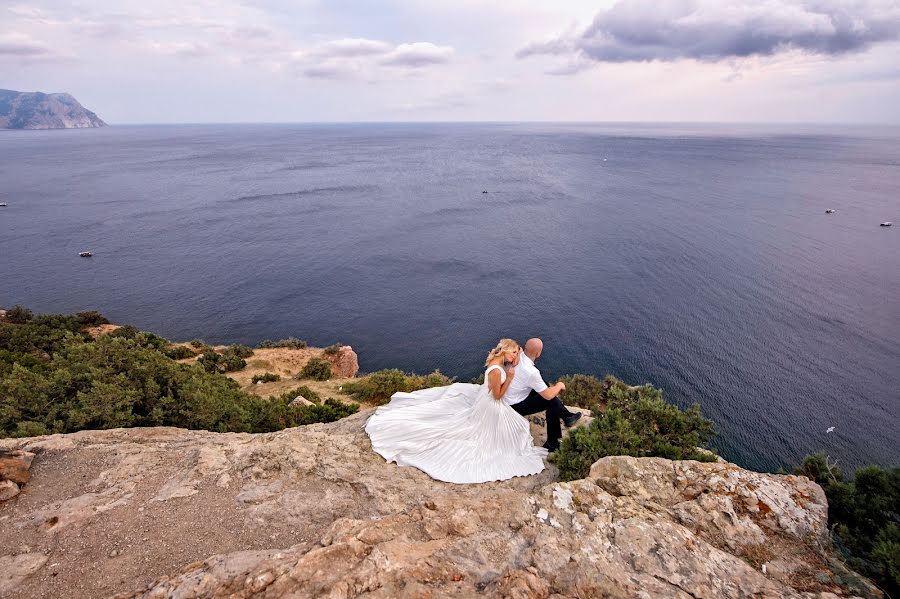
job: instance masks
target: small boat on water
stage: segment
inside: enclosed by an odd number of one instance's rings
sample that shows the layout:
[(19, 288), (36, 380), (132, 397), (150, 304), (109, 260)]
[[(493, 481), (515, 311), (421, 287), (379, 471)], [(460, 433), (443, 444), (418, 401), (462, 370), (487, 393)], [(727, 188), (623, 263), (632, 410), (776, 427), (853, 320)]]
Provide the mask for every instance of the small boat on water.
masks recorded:
[(880, 223), (880, 226), (885, 227), (889, 227), (893, 225), (894, 224), (890, 221), (888, 221)]
[(836, 211), (833, 209), (826, 209), (826, 214), (832, 214)]
[(5, 203), (0, 202), (0, 207), (5, 207), (8, 205)]
[(92, 257), (92, 252), (88, 251), (83, 251), (79, 253), (80, 258), (81, 257)]

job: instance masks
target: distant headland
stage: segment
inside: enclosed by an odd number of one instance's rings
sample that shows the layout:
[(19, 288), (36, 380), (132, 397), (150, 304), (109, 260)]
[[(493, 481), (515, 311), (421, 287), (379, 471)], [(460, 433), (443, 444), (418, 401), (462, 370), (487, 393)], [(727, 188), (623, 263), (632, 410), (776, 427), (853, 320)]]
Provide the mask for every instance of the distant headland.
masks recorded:
[(90, 128), (106, 126), (106, 123), (93, 112), (82, 106), (72, 95), (65, 93), (22, 92), (0, 89), (0, 129), (27, 129), (31, 130), (44, 129)]

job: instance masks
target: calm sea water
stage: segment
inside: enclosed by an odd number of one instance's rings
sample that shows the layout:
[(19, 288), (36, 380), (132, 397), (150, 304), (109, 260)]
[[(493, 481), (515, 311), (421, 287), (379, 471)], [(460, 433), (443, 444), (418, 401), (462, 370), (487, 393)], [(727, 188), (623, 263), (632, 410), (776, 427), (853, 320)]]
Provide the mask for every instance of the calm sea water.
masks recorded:
[[(84, 131), (0, 132), (0, 225), (0, 305), (25, 304), (42, 313), (99, 309), (117, 323), (131, 323), (175, 339), (254, 343), (264, 338), (301, 337), (316, 345), (349, 342), (359, 352), (363, 370), (395, 367), (422, 372), (436, 368), (465, 380), (478, 373), (487, 350), (501, 337), (543, 336), (547, 348), (539, 364), (548, 379), (567, 373), (615, 374), (629, 382), (658, 384), (678, 405), (698, 401), (721, 433), (715, 444), (725, 457), (752, 468), (769, 469), (796, 462), (806, 453), (824, 449), (844, 466), (900, 462), (900, 129), (567, 125), (234, 125), (230, 126), (126, 126)], [(94, 259), (78, 258), (80, 250), (93, 250)]]

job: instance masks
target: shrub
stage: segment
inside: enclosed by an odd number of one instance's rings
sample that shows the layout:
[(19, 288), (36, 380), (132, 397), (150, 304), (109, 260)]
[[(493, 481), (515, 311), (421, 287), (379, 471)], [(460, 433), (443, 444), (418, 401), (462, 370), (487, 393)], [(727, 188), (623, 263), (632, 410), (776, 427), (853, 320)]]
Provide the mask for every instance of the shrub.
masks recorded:
[(322, 422), (332, 422), (353, 414), (358, 411), (358, 405), (352, 404), (347, 404), (328, 398), (324, 403), (307, 406), (290, 407), (288, 400), (274, 397), (267, 400), (260, 400), (265, 403), (260, 408), (256, 416), (255, 429), (263, 432), (279, 430), (285, 428)]
[(197, 363), (206, 371), (212, 373), (218, 372), (220, 373), (237, 371), (243, 369), (246, 365), (246, 361), (235, 353), (227, 349), (220, 354), (211, 349), (207, 349), (200, 357)]
[(407, 375), (397, 369), (387, 369), (378, 371), (356, 381), (343, 384), (343, 391), (353, 396), (359, 400), (380, 405), (388, 402), (393, 394), (397, 392), (409, 392), (430, 387), (450, 385), (454, 379), (450, 379), (437, 370), (430, 374), (422, 376), (413, 374)]
[(306, 363), (298, 375), (298, 378), (308, 378), (319, 381), (324, 381), (332, 378), (332, 368), (330, 362), (321, 358), (313, 357)]
[(19, 305), (17, 305), (6, 311), (5, 320), (10, 323), (17, 324), (24, 324), (29, 321), (34, 317), (33, 312), (29, 309)]
[(818, 483), (826, 493), (829, 506), (828, 515), (835, 547), (855, 570), (871, 578), (892, 597), (900, 597), (900, 468), (885, 469), (875, 466), (864, 467), (857, 470), (853, 481), (846, 481), (841, 470), (829, 462), (824, 453), (805, 457), (802, 466), (794, 468), (794, 473), (806, 476)]
[(189, 342), (189, 344), (193, 347), (199, 349), (204, 348), (208, 348), (209, 346), (203, 341), (199, 339), (194, 339)]
[(206, 350), (200, 357), (197, 362), (206, 372), (213, 373), (217, 373), (221, 371), (219, 365), (221, 358), (219, 354), (212, 350)]
[(579, 374), (562, 377), (560, 380), (566, 385), (566, 389), (563, 393), (560, 398), (566, 405), (573, 405), (594, 410), (598, 408), (605, 400), (606, 388), (600, 380), (592, 376)]
[(449, 385), (455, 381), (441, 373), (438, 369), (427, 375), (418, 375), (412, 374), (408, 375), (408, 381), (407, 385), (408, 391), (412, 391), (429, 388), (445, 386)]
[(182, 345), (178, 345), (167, 349), (165, 352), (166, 356), (174, 360), (188, 359), (196, 356), (196, 352), (189, 347)]
[(136, 341), (140, 345), (145, 347), (164, 352), (170, 343), (162, 337), (148, 332), (144, 332), (130, 325), (126, 325), (118, 328), (108, 334), (108, 336), (116, 338), (120, 337)]
[(280, 375), (267, 372), (266, 373), (254, 375), (251, 379), (251, 384), (274, 382), (280, 381), (281, 379)]
[(297, 349), (304, 349), (308, 347), (308, 345), (305, 341), (291, 337), (290, 338), (276, 341), (268, 340), (264, 340), (257, 344), (258, 349), (282, 348)]
[(227, 356), (231, 356), (232, 355), (237, 357), (243, 359), (247, 358), (253, 355), (253, 349), (245, 345), (239, 344), (232, 344), (225, 349), (222, 353)]
[(269, 399), (273, 401), (282, 401), (290, 403), (299, 396), (301, 396), (314, 403), (321, 403), (321, 396), (315, 391), (304, 385), (298, 387), (285, 392), (278, 396), (270, 396)]
[(600, 458), (611, 455), (625, 455), (639, 457), (660, 457), (676, 460), (687, 459), (708, 462), (717, 459), (714, 454), (699, 451), (713, 436), (712, 422), (703, 417), (697, 404), (684, 411), (662, 400), (660, 392), (647, 384), (624, 392), (619, 388), (608, 396), (606, 410), (594, 412), (594, 419), (588, 426), (574, 429), (562, 441), (560, 449), (550, 458), (559, 468), (562, 480), (573, 480), (586, 476), (592, 464)]
[(219, 373), (219, 355), (208, 351), (195, 366), (176, 362), (153, 347), (156, 336), (129, 329), (118, 335), (105, 335), (95, 339), (79, 330), (82, 324), (76, 316), (34, 316), (24, 324), (0, 323), (0, 437), (37, 435), (126, 426), (169, 426), (216, 431), (262, 432), (307, 423), (332, 421), (355, 412), (358, 407), (331, 401), (313, 408), (289, 408), (290, 401), (300, 393), (311, 399), (319, 397), (306, 388), (293, 392), (289, 399), (272, 401), (242, 392), (235, 382)]
[(336, 343), (324, 348), (323, 353), (327, 355), (333, 356), (339, 354), (342, 347), (343, 347), (341, 343)]
[(223, 353), (218, 361), (218, 366), (222, 372), (229, 372), (238, 371), (244, 368), (247, 364), (245, 360), (234, 354), (230, 353)]
[(75, 316), (82, 325), (86, 327), (90, 327), (109, 324), (109, 320), (104, 317), (99, 311), (83, 311), (76, 313)]

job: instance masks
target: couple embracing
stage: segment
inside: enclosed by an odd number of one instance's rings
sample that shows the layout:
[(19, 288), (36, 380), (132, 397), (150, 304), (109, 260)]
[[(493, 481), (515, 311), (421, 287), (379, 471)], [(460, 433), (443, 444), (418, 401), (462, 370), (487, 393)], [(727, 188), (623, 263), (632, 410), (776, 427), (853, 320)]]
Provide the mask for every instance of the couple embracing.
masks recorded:
[[(378, 408), (364, 427), (372, 442), (373, 449), (387, 460), (418, 468), (438, 480), (454, 483), (480, 483), (536, 474), (544, 470), (544, 459), (550, 451), (558, 450), (562, 420), (567, 427), (574, 425), (582, 415), (567, 410), (557, 395), (566, 389), (562, 382), (547, 386), (535, 364), (544, 349), (541, 340), (534, 338), (521, 347), (512, 339), (503, 339), (487, 355), (484, 384), (459, 383), (408, 393), (395, 393), (388, 405)], [(523, 416), (546, 412), (547, 441), (542, 448), (534, 446), (528, 422)]]

